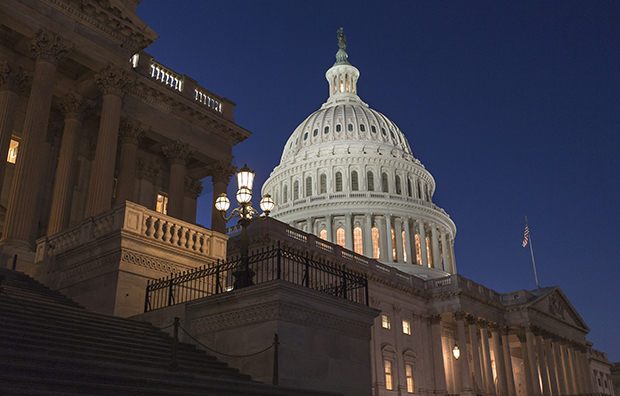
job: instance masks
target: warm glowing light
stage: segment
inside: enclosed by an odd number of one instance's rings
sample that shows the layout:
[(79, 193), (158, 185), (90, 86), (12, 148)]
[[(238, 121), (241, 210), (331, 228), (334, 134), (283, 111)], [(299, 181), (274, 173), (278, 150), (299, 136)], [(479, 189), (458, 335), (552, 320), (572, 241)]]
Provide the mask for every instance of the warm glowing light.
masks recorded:
[(269, 194), (265, 194), (261, 201), (260, 202), (260, 206), (261, 210), (267, 214), (271, 211), (272, 211), (275, 206), (275, 202), (274, 201)]
[(236, 194), (237, 201), (241, 204), (246, 204), (250, 202), (252, 197), (252, 190), (246, 187), (240, 187)]
[(225, 193), (221, 193), (216, 200), (215, 205), (216, 209), (221, 212), (223, 212), (227, 211), (230, 206), (230, 202)]
[(254, 172), (250, 170), (246, 163), (243, 168), (237, 173), (238, 182), (238, 186), (239, 190), (245, 187), (251, 191), (253, 186)]
[(456, 359), (458, 360), (460, 356), (460, 350), (456, 344), (455, 345), (452, 351), (455, 358)]

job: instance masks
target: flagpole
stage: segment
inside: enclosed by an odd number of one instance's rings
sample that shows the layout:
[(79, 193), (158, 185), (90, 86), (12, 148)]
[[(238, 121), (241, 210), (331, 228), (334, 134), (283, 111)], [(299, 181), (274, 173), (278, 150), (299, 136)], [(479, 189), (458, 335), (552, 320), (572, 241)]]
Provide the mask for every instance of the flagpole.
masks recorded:
[[(537, 290), (538, 289), (540, 289), (539, 283), (538, 281), (537, 274), (534, 257), (533, 250), (532, 240), (531, 235), (531, 231), (530, 231), (528, 236), (529, 238), (529, 242), (531, 253), (532, 260), (535, 277)], [(526, 222), (526, 228), (530, 229), (529, 228), (527, 218), (527, 216), (525, 216)]]

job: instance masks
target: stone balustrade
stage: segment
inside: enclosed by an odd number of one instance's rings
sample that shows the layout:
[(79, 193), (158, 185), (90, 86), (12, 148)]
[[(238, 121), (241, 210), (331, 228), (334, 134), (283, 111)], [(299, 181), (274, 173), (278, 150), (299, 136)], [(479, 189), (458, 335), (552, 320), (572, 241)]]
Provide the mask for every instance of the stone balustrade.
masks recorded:
[(155, 61), (151, 59), (150, 70), (150, 76), (156, 80), (162, 83), (172, 89), (179, 91), (183, 91), (183, 75), (178, 74)]

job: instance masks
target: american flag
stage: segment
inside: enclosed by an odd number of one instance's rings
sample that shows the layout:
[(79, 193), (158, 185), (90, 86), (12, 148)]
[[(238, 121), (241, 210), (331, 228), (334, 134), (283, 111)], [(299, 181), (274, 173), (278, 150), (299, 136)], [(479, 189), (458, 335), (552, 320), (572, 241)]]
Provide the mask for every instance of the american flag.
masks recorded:
[(522, 244), (523, 247), (526, 247), (529, 241), (529, 227), (526, 225), (524, 233), (524, 236)]

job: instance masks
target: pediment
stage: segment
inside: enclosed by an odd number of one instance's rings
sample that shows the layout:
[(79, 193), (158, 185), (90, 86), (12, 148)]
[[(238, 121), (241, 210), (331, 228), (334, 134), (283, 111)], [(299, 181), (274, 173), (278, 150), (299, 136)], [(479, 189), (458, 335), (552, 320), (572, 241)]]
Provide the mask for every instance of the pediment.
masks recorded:
[(580, 328), (588, 332), (590, 330), (584, 321), (565, 295), (558, 286), (530, 292), (535, 295), (541, 294), (527, 304), (529, 309), (535, 310), (541, 313), (552, 317), (571, 326)]

